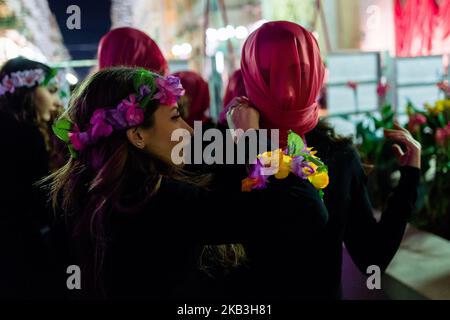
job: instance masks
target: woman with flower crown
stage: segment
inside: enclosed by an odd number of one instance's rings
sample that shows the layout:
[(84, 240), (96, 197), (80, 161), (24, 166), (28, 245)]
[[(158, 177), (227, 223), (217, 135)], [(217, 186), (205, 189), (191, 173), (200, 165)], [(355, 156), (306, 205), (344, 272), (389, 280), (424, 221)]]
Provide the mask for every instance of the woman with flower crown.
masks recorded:
[(55, 81), (55, 71), (46, 65), (20, 57), (7, 61), (0, 70), (0, 147), (2, 154), (0, 158), (1, 195), (0, 206), (1, 217), (0, 248), (1, 255), (0, 272), (0, 296), (6, 293), (8, 297), (43, 297), (42, 289), (49, 287), (48, 279), (41, 273), (46, 266), (45, 252), (42, 237), (46, 232), (50, 223), (50, 215), (45, 204), (45, 198), (33, 184), (49, 173), (49, 157), (51, 146), (48, 124), (54, 111), (61, 106), (58, 94), (58, 85)]
[[(279, 129), (281, 150), (273, 150), (279, 160), (279, 169), (275, 177), (281, 179), (293, 176), (310, 181), (320, 192), (329, 212), (329, 222), (305, 248), (300, 249), (296, 243), (290, 240), (290, 235), (269, 241), (263, 251), (259, 243), (247, 242), (248, 269), (240, 272), (238, 276), (224, 281), (232, 293), (243, 292), (242, 288), (252, 288), (251, 292), (246, 294), (254, 297), (271, 295), (280, 298), (336, 299), (341, 296), (342, 245), (344, 244), (359, 269), (365, 274), (368, 266), (375, 265), (384, 271), (398, 248), (416, 199), (419, 180), (421, 147), (406, 130), (396, 125), (394, 129), (385, 129), (386, 138), (395, 142), (393, 150), (399, 160), (401, 175), (400, 182), (391, 196), (379, 221), (374, 219), (366, 185), (366, 178), (357, 153), (348, 139), (337, 137), (327, 124), (319, 120), (317, 98), (323, 83), (324, 67), (317, 42), (312, 33), (294, 23), (282, 21), (266, 23), (250, 35), (243, 46), (241, 66), (247, 97), (235, 98), (231, 103), (227, 118), (232, 121), (234, 111), (251, 105), (259, 111), (261, 121), (252, 128)], [(268, 186), (265, 175), (261, 174), (261, 169), (267, 161), (267, 155), (261, 155), (248, 177), (243, 177), (242, 190), (251, 192)], [(292, 204), (290, 210), (297, 213), (296, 205)], [(305, 231), (306, 225), (297, 232)]]
[[(206, 286), (202, 287), (203, 270), (212, 264), (215, 268), (223, 263), (222, 257), (207, 255), (208, 246), (249, 241), (262, 242), (270, 234), (298, 228), (305, 223), (312, 230), (323, 228), (327, 218), (327, 212), (319, 195), (310, 183), (302, 179), (277, 181), (271, 179), (267, 189), (249, 193), (236, 192), (220, 193), (207, 188), (208, 178), (185, 173), (181, 166), (174, 165), (172, 150), (179, 142), (170, 139), (175, 129), (187, 136), (193, 131), (180, 116), (177, 101), (185, 92), (176, 76), (163, 77), (145, 70), (121, 67), (101, 70), (84, 81), (73, 95), (67, 111), (54, 125), (54, 133), (67, 144), (71, 157), (67, 164), (47, 179), (51, 185), (53, 203), (64, 215), (69, 253), (65, 265), (78, 265), (81, 269), (81, 291), (73, 290), (83, 297), (171, 299), (206, 297), (211, 292)], [(238, 128), (250, 127), (258, 122), (257, 113), (249, 108), (236, 113), (242, 116), (233, 123)], [(283, 209), (294, 201), (303, 217)], [(242, 256), (227, 257), (237, 265), (242, 262)], [(270, 192), (272, 201), (265, 203)], [(236, 166), (229, 166), (229, 170), (236, 171)]]

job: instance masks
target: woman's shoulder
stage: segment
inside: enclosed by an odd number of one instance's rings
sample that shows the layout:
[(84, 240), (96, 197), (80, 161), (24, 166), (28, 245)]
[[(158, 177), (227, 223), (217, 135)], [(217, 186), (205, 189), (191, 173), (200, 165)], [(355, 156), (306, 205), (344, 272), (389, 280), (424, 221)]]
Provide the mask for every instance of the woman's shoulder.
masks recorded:
[(169, 197), (175, 199), (190, 199), (198, 195), (206, 190), (205, 187), (200, 186), (190, 182), (186, 179), (177, 179), (169, 177), (162, 177), (160, 185), (157, 194), (160, 197)]

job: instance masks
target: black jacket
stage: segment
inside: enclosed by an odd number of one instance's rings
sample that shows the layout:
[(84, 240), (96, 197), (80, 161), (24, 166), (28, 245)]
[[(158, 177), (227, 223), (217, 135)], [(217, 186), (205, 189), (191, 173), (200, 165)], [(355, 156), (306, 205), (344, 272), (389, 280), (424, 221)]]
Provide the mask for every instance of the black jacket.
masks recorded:
[(45, 288), (49, 288), (48, 277), (49, 257), (42, 232), (48, 224), (48, 211), (46, 205), (45, 195), (33, 184), (48, 174), (48, 157), (43, 137), (36, 125), (16, 121), (11, 115), (0, 112), (0, 175), (1, 179), (0, 192), (0, 297), (17, 298), (45, 297)]

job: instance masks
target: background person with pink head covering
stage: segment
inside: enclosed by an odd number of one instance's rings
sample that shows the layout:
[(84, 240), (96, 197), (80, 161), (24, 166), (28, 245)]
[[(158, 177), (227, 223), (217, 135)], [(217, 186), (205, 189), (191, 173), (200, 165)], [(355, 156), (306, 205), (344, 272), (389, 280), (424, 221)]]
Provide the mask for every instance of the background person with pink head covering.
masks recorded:
[(221, 112), (219, 116), (219, 120), (218, 122), (222, 125), (226, 125), (226, 114), (229, 110), (228, 106), (232, 99), (236, 97), (247, 96), (241, 70), (239, 69), (234, 71), (229, 80), (225, 92), (223, 100), (223, 108), (224, 108)]
[(322, 86), (325, 70), (317, 42), (312, 33), (297, 24), (289, 22), (271, 22), (265, 24), (255, 32), (251, 34), (245, 43), (242, 53), (241, 68), (247, 94), (250, 100), (260, 112), (262, 127), (270, 129), (275, 128), (280, 129), (281, 146), (285, 144), (288, 130), (292, 130), (303, 136), (317, 125), (318, 119), (319, 107), (316, 101)]
[(182, 85), (185, 90), (185, 95), (179, 102), (180, 111), (183, 117), (190, 126), (194, 127), (194, 121), (201, 121), (203, 125), (213, 125), (209, 116), (210, 100), (210, 96), (208, 84), (198, 73), (191, 71), (182, 71), (174, 74), (175, 76), (179, 77)]
[(98, 53), (99, 69), (103, 69), (109, 67), (118, 66), (141, 67), (159, 74), (164, 75), (168, 75), (168, 64), (156, 42), (142, 31), (129, 27), (124, 27), (111, 30), (101, 38), (98, 49)]
[[(399, 247), (406, 225), (414, 207), (420, 175), (420, 162), (421, 146), (406, 130), (397, 125), (391, 130), (385, 130), (385, 137), (395, 143), (392, 147), (399, 163), (401, 178), (387, 203), (379, 221), (375, 220), (366, 185), (367, 180), (358, 155), (350, 140), (336, 135), (333, 129), (319, 118), (317, 98), (321, 89), (325, 70), (317, 42), (312, 33), (295, 23), (283, 21), (267, 22), (250, 35), (243, 46), (241, 68), (248, 99), (247, 104), (257, 109), (260, 114), (260, 123), (253, 128), (280, 129), (280, 146), (285, 147), (288, 131), (292, 130), (304, 137), (309, 147), (313, 147), (319, 157), (328, 167), (329, 184), (324, 190), (324, 201), (329, 213), (329, 220), (325, 229), (315, 231), (301, 248), (290, 238), (294, 233), (268, 240), (263, 251), (256, 244), (248, 243), (246, 249), (251, 269), (246, 276), (239, 276), (239, 280), (230, 283), (238, 284), (236, 292), (244, 292), (246, 288), (251, 288), (251, 297), (266, 296), (281, 298), (335, 299), (341, 297), (341, 275), (343, 242), (359, 269), (365, 274), (369, 266), (374, 265), (384, 271)], [(296, 203), (290, 203), (288, 210), (298, 213), (298, 219), (302, 219), (303, 212), (299, 210)], [(310, 228), (305, 221), (304, 228), (297, 230), (298, 234), (305, 234)], [(241, 107), (245, 100), (233, 102), (230, 108)]]

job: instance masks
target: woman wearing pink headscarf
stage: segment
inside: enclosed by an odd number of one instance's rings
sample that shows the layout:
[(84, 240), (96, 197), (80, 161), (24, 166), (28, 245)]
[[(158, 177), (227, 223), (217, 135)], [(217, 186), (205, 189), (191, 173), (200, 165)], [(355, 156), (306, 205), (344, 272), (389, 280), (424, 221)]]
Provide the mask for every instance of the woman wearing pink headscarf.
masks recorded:
[(164, 75), (168, 75), (168, 64), (156, 42), (143, 32), (134, 28), (126, 27), (122, 27), (110, 31), (101, 38), (98, 49), (98, 53), (99, 69), (116, 66), (141, 67), (159, 74)]
[(208, 83), (198, 74), (192, 71), (183, 71), (173, 74), (178, 77), (179, 77), (182, 85), (185, 90), (185, 95), (179, 102), (180, 111), (188, 124), (192, 127), (194, 126), (194, 121), (201, 121), (205, 125), (212, 124), (208, 113), (210, 105), (210, 97)]
[[(269, 241), (263, 251), (259, 245), (250, 243), (246, 248), (250, 263), (250, 271), (237, 282), (246, 288), (251, 288), (253, 296), (274, 297), (325, 298), (335, 299), (340, 297), (342, 255), (343, 242), (359, 269), (365, 274), (368, 266), (375, 265), (384, 271), (397, 250), (416, 199), (420, 168), (420, 144), (404, 129), (396, 125), (394, 130), (385, 130), (385, 137), (396, 142), (392, 148), (400, 162), (401, 180), (389, 199), (379, 222), (374, 219), (366, 185), (366, 178), (356, 151), (352, 146), (350, 140), (336, 137), (332, 128), (319, 121), (317, 99), (324, 78), (324, 67), (317, 42), (312, 33), (295, 23), (279, 21), (266, 23), (249, 36), (243, 47), (241, 68), (249, 103), (260, 112), (260, 123), (255, 128), (280, 129), (280, 145), (285, 147), (288, 130), (292, 130), (304, 137), (308, 145), (318, 151), (317, 155), (328, 166), (329, 184), (325, 191), (324, 200), (329, 212), (328, 227), (309, 240), (307, 249), (301, 248), (287, 236)], [(236, 102), (237, 110), (247, 103), (241, 99)], [(298, 233), (305, 233), (310, 228), (306, 225)], [(297, 211), (297, 204), (291, 204), (291, 210)], [(303, 213), (298, 211), (299, 220)]]

